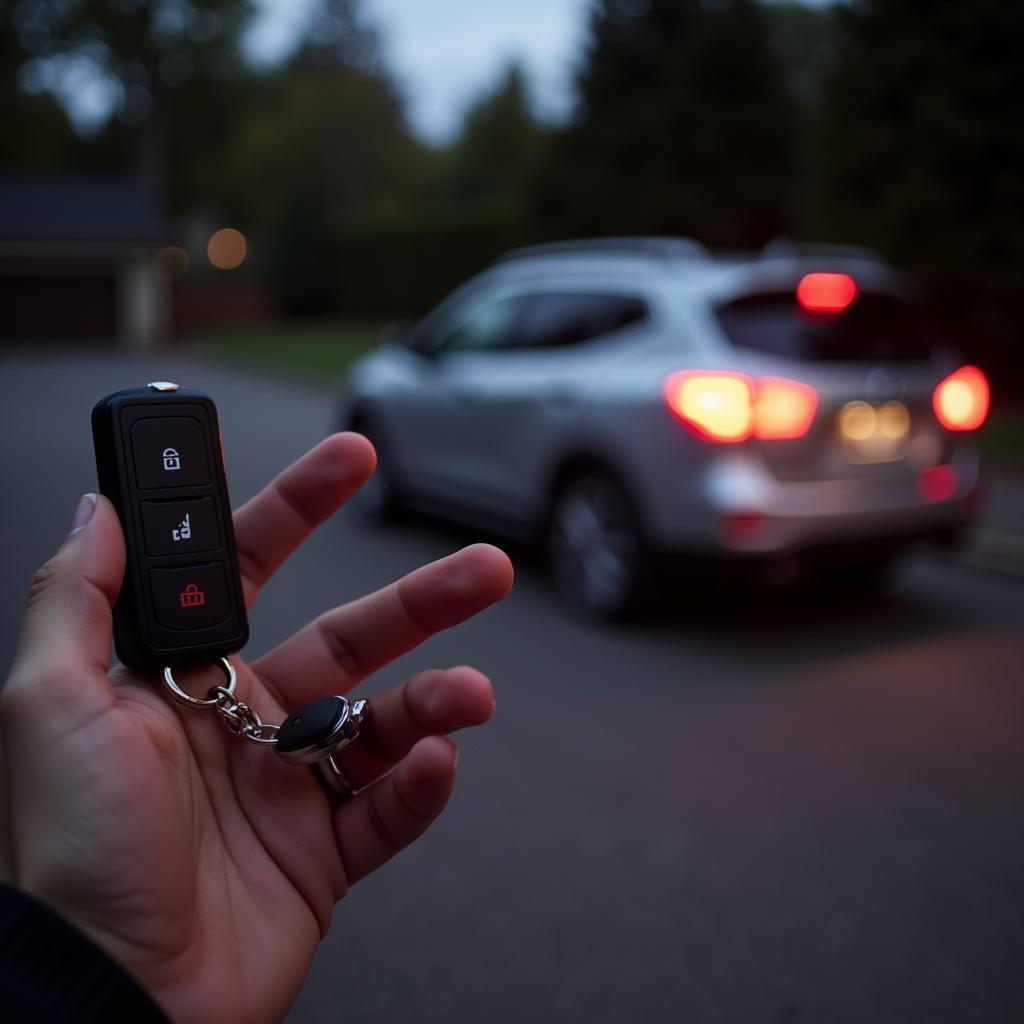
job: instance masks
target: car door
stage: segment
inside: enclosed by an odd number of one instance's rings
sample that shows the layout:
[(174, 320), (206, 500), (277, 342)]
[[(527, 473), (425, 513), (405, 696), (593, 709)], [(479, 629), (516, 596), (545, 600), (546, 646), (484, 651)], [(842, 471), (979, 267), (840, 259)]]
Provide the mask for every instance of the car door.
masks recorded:
[(514, 336), (523, 307), (523, 297), (503, 287), (475, 293), (444, 315), (440, 323), (430, 324), (429, 335), (421, 340), (409, 361), (410, 380), (400, 395), (400, 408), (391, 409), (391, 431), (402, 461), (403, 475), (412, 490), (429, 498), (466, 505), (476, 505), (477, 483), (476, 447), (471, 443), (481, 408), (481, 380), (488, 379), (493, 353), (508, 345)]
[(542, 489), (554, 450), (584, 410), (588, 378), (610, 347), (600, 340), (646, 319), (646, 307), (639, 298), (575, 285), (559, 287), (553, 282), (545, 288), (529, 287), (518, 295), (515, 316), (509, 320), (511, 335), (485, 349), (465, 347), (449, 355), (445, 363), (446, 386), (460, 397), (453, 409), (459, 435), (458, 485), (479, 510), (496, 519), (528, 521), (545, 498)]

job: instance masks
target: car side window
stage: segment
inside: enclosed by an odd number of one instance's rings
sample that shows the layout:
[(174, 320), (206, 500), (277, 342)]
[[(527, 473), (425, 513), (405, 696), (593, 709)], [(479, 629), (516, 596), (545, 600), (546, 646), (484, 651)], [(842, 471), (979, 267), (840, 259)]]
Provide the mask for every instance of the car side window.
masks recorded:
[(510, 346), (522, 309), (523, 301), (521, 297), (508, 297), (481, 306), (460, 322), (457, 327), (445, 334), (435, 351), (444, 352), (492, 350)]
[(517, 347), (565, 347), (588, 341), (647, 318), (647, 308), (642, 299), (634, 296), (579, 292), (533, 293), (528, 297), (522, 319), (517, 332)]

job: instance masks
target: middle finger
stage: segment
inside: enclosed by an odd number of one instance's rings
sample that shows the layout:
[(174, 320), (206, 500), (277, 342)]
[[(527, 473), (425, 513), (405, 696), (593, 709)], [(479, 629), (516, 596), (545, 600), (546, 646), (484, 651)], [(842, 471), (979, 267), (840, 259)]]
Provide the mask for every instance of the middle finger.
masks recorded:
[(247, 607), (251, 606), (259, 590), (283, 562), (309, 535), (315, 528), (342, 506), (372, 473), (375, 453), (367, 440), (353, 433), (332, 435), (289, 466), (252, 499), (233, 513), (236, 546)]
[(346, 692), (368, 675), (421, 643), (433, 634), (461, 622), (504, 597), (512, 586), (513, 570), (508, 557), (496, 547), (478, 543), (421, 568), (385, 588), (323, 614), (255, 662), (251, 667), (281, 698), (287, 707), (296, 707), (321, 696)]

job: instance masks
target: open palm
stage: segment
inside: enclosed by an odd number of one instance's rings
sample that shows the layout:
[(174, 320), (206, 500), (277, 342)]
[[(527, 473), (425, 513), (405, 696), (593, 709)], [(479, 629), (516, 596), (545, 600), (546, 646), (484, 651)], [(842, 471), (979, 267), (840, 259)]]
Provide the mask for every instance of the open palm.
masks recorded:
[[(487, 721), (494, 706), (490, 682), (471, 667), (426, 671), (375, 697), (362, 735), (338, 756), (346, 775), (362, 792), (335, 808), (308, 769), (288, 766), (271, 752), (228, 734), (216, 713), (182, 709), (168, 700), (154, 680), (120, 668), (108, 675), (112, 605), (121, 583), (124, 561), (123, 537), (112, 506), (101, 497), (91, 518), (35, 576), (17, 655), (0, 703), (6, 774), (4, 791), (5, 877), (57, 909), (120, 962), (179, 1021), (259, 1021), (280, 1019), (294, 999), (337, 900), (357, 881), (419, 836), (444, 807), (455, 781), (456, 750), (444, 733)], [(498, 549), (478, 544), (423, 568), (373, 595), (327, 612), (250, 666), (236, 657), (237, 695), (267, 722), (282, 722), (292, 710), (319, 696), (347, 692), (376, 670), (440, 630), (462, 621), (507, 594), (512, 578), (511, 564)], [(308, 453), (235, 514), (237, 544), (247, 604), (291, 552), (368, 478), (375, 464), (371, 446), (357, 435), (335, 435)], [(199, 697), (222, 679), (216, 669), (203, 669), (182, 680)]]

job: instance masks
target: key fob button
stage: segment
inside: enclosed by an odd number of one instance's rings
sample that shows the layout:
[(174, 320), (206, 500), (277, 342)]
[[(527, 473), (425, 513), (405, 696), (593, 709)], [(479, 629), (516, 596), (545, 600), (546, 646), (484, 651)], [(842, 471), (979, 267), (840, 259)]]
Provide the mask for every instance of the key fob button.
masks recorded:
[(201, 565), (150, 570), (150, 575), (156, 621), (163, 627), (174, 630), (194, 630), (213, 627), (223, 622), (232, 612), (223, 564), (217, 562)]
[(135, 422), (131, 428), (131, 444), (137, 485), (142, 490), (186, 486), (202, 486), (210, 483), (210, 466), (204, 429), (199, 420), (190, 416), (146, 417)]
[(172, 555), (192, 552), (215, 551), (220, 545), (218, 518), (213, 498), (202, 497), (193, 500), (181, 501), (145, 501), (141, 503), (143, 530), (147, 553), (152, 556)]

